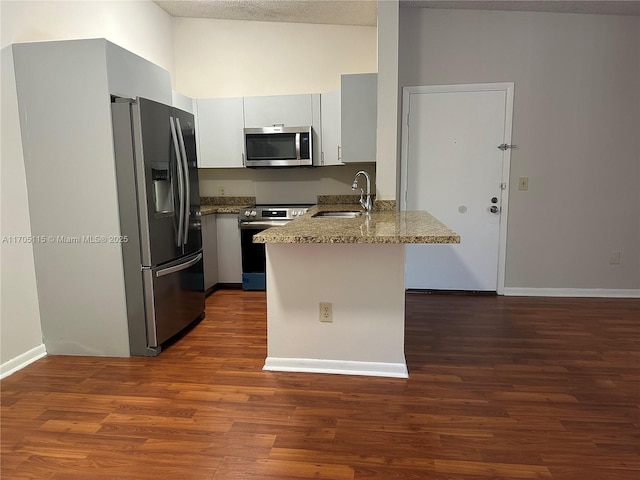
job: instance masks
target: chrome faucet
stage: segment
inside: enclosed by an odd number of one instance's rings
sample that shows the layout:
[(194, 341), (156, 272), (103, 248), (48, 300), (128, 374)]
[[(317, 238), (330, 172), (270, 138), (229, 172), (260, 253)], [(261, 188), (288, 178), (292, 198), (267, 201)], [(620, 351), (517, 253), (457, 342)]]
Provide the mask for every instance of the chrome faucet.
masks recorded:
[(372, 210), (373, 204), (371, 197), (371, 187), (370, 176), (365, 170), (361, 170), (356, 173), (352, 186), (352, 190), (356, 190), (358, 187), (358, 178), (360, 175), (364, 175), (366, 179), (366, 199), (363, 188), (360, 189), (361, 193), (359, 201), (360, 205), (364, 208), (365, 212), (369, 213)]

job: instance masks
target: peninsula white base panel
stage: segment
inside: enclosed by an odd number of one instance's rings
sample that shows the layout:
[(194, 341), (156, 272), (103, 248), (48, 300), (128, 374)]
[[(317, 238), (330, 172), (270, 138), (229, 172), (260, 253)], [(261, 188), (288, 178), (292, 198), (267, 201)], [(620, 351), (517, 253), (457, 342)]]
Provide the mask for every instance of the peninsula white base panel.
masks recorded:
[[(402, 244), (266, 244), (267, 273), (267, 318), (268, 356), (264, 369), (269, 370), (334, 373), (396, 377), (408, 377), (404, 352), (405, 298), (404, 272), (405, 248)], [(321, 321), (320, 302), (331, 304), (332, 321)]]

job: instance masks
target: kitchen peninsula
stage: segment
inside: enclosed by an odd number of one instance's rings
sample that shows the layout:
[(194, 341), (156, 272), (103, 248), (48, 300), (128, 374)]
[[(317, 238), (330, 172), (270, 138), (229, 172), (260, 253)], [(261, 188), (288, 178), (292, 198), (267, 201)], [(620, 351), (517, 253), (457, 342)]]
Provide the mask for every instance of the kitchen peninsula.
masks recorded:
[[(358, 207), (347, 205), (321, 205), (312, 208), (303, 216), (281, 227), (268, 229), (254, 236), (254, 243), (266, 243), (268, 351), (264, 369), (276, 371), (334, 373), (407, 378), (408, 374), (404, 353), (405, 291), (404, 283), (405, 243), (460, 243), (460, 236), (425, 211), (398, 212), (394, 211), (377, 211), (352, 218), (314, 216), (321, 212), (362, 210)], [(330, 303), (330, 315), (321, 319), (319, 303)]]

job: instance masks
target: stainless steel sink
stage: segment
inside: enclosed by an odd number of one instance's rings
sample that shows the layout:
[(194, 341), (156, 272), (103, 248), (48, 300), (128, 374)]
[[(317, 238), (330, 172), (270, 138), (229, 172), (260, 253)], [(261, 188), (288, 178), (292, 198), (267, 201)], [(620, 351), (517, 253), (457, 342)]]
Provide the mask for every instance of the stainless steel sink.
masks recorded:
[(326, 211), (322, 212), (319, 212), (313, 215), (314, 218), (354, 218), (358, 217), (362, 215), (362, 211)]

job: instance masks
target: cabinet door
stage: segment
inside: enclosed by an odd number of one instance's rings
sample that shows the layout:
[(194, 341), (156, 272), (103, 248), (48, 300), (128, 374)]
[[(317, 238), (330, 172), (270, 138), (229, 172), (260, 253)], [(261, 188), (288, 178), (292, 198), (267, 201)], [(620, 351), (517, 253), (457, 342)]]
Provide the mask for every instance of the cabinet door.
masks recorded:
[(341, 80), (341, 158), (343, 163), (354, 162), (376, 162), (377, 102), (377, 73), (370, 74), (358, 74), (342, 75)]
[(334, 91), (321, 94), (321, 114), (322, 136), (321, 145), (322, 143), (322, 166), (335, 165), (343, 165), (341, 158), (341, 122), (340, 99), (340, 91)]
[(198, 163), (200, 168), (238, 168), (243, 167), (244, 138), (243, 133), (244, 119), (242, 98), (222, 98), (218, 99), (196, 99), (196, 115), (198, 155)]
[(218, 261), (217, 222), (216, 215), (206, 215), (202, 217), (202, 239), (203, 249), (204, 271), (204, 284), (205, 291), (214, 286), (218, 281)]
[(266, 127), (275, 125), (294, 126), (309, 126), (313, 125), (313, 99), (311, 94), (301, 94), (299, 95), (261, 96), (257, 97), (244, 97), (245, 127), (250, 128)]
[(218, 282), (223, 283), (233, 283), (242, 284), (241, 244), (240, 233), (237, 214), (219, 214), (217, 218), (218, 263)]

